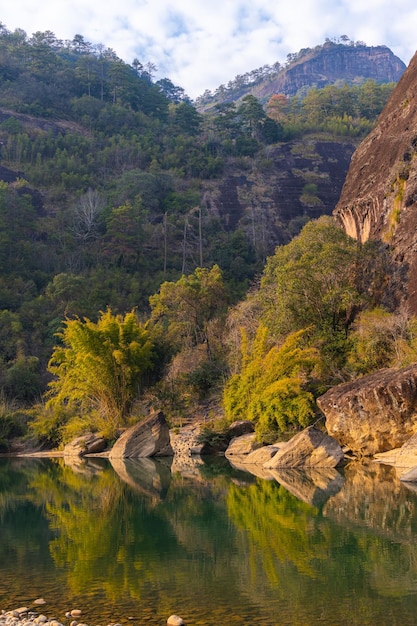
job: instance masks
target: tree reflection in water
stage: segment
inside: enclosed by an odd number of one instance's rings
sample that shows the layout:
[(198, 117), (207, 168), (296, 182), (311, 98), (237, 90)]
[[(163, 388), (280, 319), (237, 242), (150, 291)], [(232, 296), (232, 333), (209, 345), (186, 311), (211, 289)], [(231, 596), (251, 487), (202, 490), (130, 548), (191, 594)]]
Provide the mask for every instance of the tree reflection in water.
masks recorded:
[[(277, 473), (276, 480), (263, 480), (233, 469), (225, 461), (207, 462), (183, 473), (171, 473), (170, 464), (151, 460), (120, 462), (113, 468), (105, 459), (92, 459), (68, 467), (63, 460), (0, 460), (0, 599), (22, 602), (48, 593), (50, 605), (64, 612), (70, 600), (84, 607), (92, 625), (106, 619), (146, 615), (149, 624), (160, 622), (175, 611), (191, 622), (199, 620), (207, 624), (230, 623), (230, 616), (255, 624), (373, 624), (412, 623), (417, 605), (415, 582), (417, 575), (417, 495), (400, 483), (391, 469), (376, 465), (347, 466), (342, 474), (334, 471)], [(33, 577), (34, 564), (39, 575)]]

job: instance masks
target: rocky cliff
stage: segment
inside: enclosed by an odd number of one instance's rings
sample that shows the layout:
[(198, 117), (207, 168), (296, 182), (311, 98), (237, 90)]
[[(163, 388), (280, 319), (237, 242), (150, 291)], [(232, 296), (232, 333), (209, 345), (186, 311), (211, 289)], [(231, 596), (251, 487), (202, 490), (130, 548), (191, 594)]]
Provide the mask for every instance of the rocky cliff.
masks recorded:
[(370, 239), (379, 240), (391, 246), (399, 272), (405, 275), (403, 299), (412, 313), (417, 313), (417, 114), (417, 53), (394, 90), (374, 129), (355, 151), (342, 192), (334, 213), (348, 234), (364, 242)]
[[(272, 253), (276, 245), (287, 244), (291, 235), (296, 234), (306, 219), (314, 219), (324, 214), (330, 215), (339, 197), (348, 169), (351, 157), (356, 147), (354, 140), (328, 140), (309, 137), (268, 147), (264, 159), (254, 159), (248, 168), (248, 163), (243, 167), (238, 163), (232, 164), (225, 169), (222, 180), (207, 182), (203, 195), (203, 203), (208, 215), (217, 217), (225, 230), (232, 231), (239, 227), (245, 232), (260, 256)], [(308, 183), (314, 183), (315, 192), (307, 194)]]
[(379, 83), (398, 82), (406, 68), (404, 62), (393, 54), (389, 48), (383, 45), (374, 47), (361, 43), (337, 43), (328, 40), (323, 45), (302, 49), (298, 53), (288, 55), (288, 62), (282, 67), (278, 62), (266, 72), (255, 70), (244, 75), (239, 75), (226, 86), (222, 85), (212, 93), (206, 92), (196, 100), (197, 107), (201, 112), (209, 110), (220, 102), (235, 102), (241, 100), (245, 95), (252, 94), (265, 104), (273, 94), (284, 94), (290, 97), (304, 92), (313, 87), (322, 88), (328, 85), (360, 84), (369, 79)]
[(385, 46), (370, 47), (365, 45), (357, 46), (351, 46), (329, 42), (321, 46), (301, 52), (295, 62), (291, 63), (287, 68), (279, 72), (276, 79), (262, 86), (256, 91), (259, 98), (267, 97), (274, 93), (281, 93), (291, 96), (295, 94), (304, 87), (315, 87), (319, 88), (341, 81), (351, 83), (366, 79), (372, 79), (379, 83), (386, 82), (398, 82), (405, 69), (405, 64)]

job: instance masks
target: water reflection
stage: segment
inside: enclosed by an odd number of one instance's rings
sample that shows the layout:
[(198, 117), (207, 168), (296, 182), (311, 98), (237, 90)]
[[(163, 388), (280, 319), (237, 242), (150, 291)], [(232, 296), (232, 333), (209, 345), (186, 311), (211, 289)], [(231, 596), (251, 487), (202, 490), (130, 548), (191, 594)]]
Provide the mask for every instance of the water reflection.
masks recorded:
[(91, 459), (69, 467), (62, 459), (46, 460), (0, 459), (0, 609), (44, 595), (59, 617), (72, 603), (83, 606), (87, 624), (135, 617), (150, 624), (161, 624), (173, 611), (181, 614), (190, 623), (213, 624), (246, 623), (272, 625), (319, 624), (412, 624), (417, 606), (417, 494), (400, 483), (392, 469), (378, 465), (350, 465), (341, 473), (335, 470), (301, 472), (297, 470), (276, 473), (273, 480), (264, 480), (232, 468), (225, 459), (212, 459), (182, 468), (151, 459), (117, 462), (113, 467), (105, 459)]
[(344, 482), (344, 478), (336, 469), (330, 468), (307, 468), (305, 469), (291, 469), (285, 470), (281, 469), (271, 470), (272, 477), (286, 489), (300, 500), (319, 508), (325, 504), (327, 500), (337, 494), (343, 486)]

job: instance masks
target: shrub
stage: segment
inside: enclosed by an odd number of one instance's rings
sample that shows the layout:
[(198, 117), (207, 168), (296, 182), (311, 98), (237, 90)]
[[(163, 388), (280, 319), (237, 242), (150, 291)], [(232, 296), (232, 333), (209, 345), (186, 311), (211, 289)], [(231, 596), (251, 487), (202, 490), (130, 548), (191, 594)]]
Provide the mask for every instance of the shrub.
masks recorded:
[(24, 413), (16, 407), (15, 403), (4, 400), (0, 400), (0, 451), (4, 452), (10, 449), (11, 438), (21, 436), (26, 432), (26, 419)]

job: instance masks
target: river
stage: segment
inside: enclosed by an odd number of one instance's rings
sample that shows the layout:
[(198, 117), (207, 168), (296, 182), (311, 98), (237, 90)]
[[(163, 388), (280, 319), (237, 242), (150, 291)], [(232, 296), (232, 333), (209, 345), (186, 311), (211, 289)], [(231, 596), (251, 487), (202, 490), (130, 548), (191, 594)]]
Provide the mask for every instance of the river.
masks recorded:
[(93, 458), (70, 466), (60, 459), (1, 458), (0, 463), (0, 610), (32, 605), (36, 598), (43, 597), (47, 603), (41, 612), (65, 622), (65, 612), (74, 608), (83, 610), (82, 620), (91, 626), (110, 624), (163, 625), (173, 612), (181, 616), (187, 625), (204, 626), (234, 625), (295, 626), (415, 625), (417, 613), (417, 492), (399, 481), (394, 469), (376, 464), (350, 464), (342, 470), (289, 471), (278, 473), (270, 481), (233, 468), (226, 459), (208, 459), (171, 471), (170, 461), (141, 460), (116, 463), (114, 468), (107, 459)]

